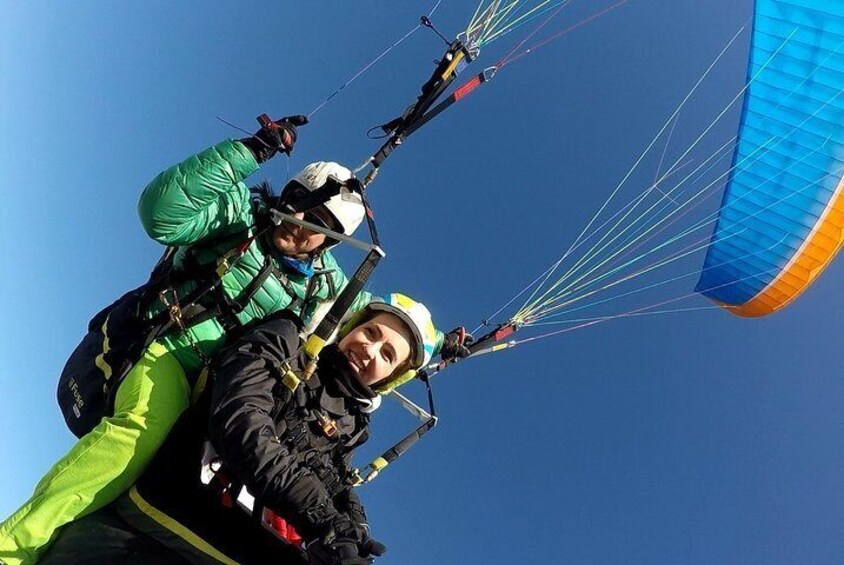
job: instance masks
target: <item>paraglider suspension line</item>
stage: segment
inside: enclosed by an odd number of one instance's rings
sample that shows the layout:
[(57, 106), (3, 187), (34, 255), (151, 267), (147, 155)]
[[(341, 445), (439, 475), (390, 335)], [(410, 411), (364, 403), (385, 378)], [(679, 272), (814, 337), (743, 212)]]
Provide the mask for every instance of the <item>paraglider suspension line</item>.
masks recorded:
[(253, 136), (254, 132), (250, 132), (224, 119), (219, 116), (216, 116), (216, 119), (229, 126), (239, 131), (248, 135), (249, 136)]

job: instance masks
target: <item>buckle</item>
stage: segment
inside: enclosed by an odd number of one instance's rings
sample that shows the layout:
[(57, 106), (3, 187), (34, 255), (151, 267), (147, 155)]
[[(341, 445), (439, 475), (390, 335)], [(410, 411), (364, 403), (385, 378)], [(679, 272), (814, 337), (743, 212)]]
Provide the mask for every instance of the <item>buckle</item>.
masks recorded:
[(295, 392), (301, 382), (298, 376), (293, 371), (289, 363), (286, 362), (280, 365), (276, 365), (276, 369), (281, 376), (281, 381), (291, 392)]
[(307, 433), (303, 424), (299, 423), (301, 424), (293, 428), (288, 428), (288, 437), (290, 441), (294, 446), (301, 447), (308, 443), (302, 441), (306, 436)]
[[(167, 310), (170, 318), (183, 332), (185, 328), (182, 316), (182, 312), (179, 303), (177, 293), (173, 287), (163, 289), (159, 293), (159, 299), (163, 304)], [(168, 292), (170, 296), (170, 300), (168, 300)]]
[(354, 487), (360, 486), (364, 483), (364, 479), (361, 474), (359, 469), (355, 468), (350, 472), (348, 480), (350, 485)]
[(305, 513), (309, 521), (313, 524), (321, 524), (327, 521), (329, 514), (328, 507), (324, 503), (320, 503), (307, 509)]
[(225, 255), (219, 259), (217, 265), (215, 272), (219, 278), (223, 278), (224, 275), (230, 270), (230, 266), (227, 255)]
[(320, 411), (316, 411), (316, 417), (321, 429), (326, 437), (332, 438), (336, 435), (338, 430), (336, 424), (335, 420), (331, 419)]

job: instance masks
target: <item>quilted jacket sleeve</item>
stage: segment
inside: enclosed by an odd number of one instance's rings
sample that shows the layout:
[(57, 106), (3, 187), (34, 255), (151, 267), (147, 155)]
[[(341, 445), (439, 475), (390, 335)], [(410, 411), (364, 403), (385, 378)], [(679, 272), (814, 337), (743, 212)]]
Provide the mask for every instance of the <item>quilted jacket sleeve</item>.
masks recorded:
[(239, 141), (227, 140), (205, 150), (162, 172), (147, 185), (140, 198), (138, 210), (143, 227), (151, 238), (165, 245), (191, 245), (211, 236), (222, 236), (246, 229), (252, 224), (249, 190), (241, 181), (258, 170), (258, 165), (251, 151)]

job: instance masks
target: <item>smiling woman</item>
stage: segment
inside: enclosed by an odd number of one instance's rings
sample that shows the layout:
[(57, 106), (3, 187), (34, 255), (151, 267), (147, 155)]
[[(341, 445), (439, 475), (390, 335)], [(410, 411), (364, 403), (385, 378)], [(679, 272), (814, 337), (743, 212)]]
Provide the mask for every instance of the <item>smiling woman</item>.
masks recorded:
[(44, 558), (42, 563), (114, 563), (131, 557), (133, 563), (179, 562), (180, 557), (203, 563), (303, 562), (305, 555), (267, 529), (265, 509), (286, 520), (307, 543), (308, 564), (364, 563), (366, 558), (383, 554), (384, 546), (370, 537), (366, 514), (352, 487), (360, 482), (359, 474), (350, 466), (353, 451), (367, 440), (371, 413), (380, 406), (379, 388), (397, 386), (394, 380), (430, 361), (431, 341), (436, 335), (428, 308), (404, 295), (392, 294), (386, 302), (371, 304), (345, 327), (343, 340), (324, 349), (315, 375), (303, 382), (298, 320), (287, 314), (278, 315), (251, 329), (221, 353), (212, 367), (213, 380), (196, 405), (180, 419), (164, 446), (138, 483), (114, 505), (66, 527)]
[(372, 386), (396, 372), (400, 366), (410, 359), (412, 336), (400, 319), (390, 314), (381, 313), (368, 320), (345, 336), (339, 344), (341, 350), (349, 361), (352, 369), (358, 379), (368, 386)]
[(439, 347), (440, 338), (433, 324), (430, 313), (425, 306), (401, 294), (393, 293), (383, 302), (375, 300), (366, 306), (341, 329), (339, 346), (362, 381), (379, 392), (385, 393), (413, 378), (416, 369), (427, 365)]

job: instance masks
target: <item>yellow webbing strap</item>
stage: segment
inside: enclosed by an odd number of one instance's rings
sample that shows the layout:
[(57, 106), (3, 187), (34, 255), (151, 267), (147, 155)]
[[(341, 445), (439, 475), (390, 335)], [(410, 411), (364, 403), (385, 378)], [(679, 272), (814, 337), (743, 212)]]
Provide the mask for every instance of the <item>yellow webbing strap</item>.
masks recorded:
[(450, 65), (449, 65), (445, 71), (441, 76), (442, 81), (447, 79), (451, 73), (452, 73), (459, 63), (464, 57), (464, 52), (461, 50), (456, 53), (456, 54)]
[(106, 381), (110, 379), (112, 375), (112, 369), (105, 360), (104, 357), (110, 349), (109, 340), (107, 332), (108, 316), (106, 319), (101, 329), (104, 337), (103, 346), (103, 351), (95, 359), (94, 363), (104, 373)]
[(326, 344), (326, 340), (314, 334), (312, 334), (305, 343), (303, 348), (309, 360), (309, 361), (303, 370), (301, 380), (308, 380), (316, 370), (319, 354)]
[(129, 492), (129, 497), (139, 510), (164, 528), (174, 533), (201, 552), (216, 560), (226, 565), (238, 565), (238, 563), (217, 550), (179, 522), (153, 506), (142, 497), (134, 485)]
[(397, 388), (413, 379), (417, 374), (417, 370), (408, 370), (397, 377), (380, 386), (374, 387), (375, 391), (380, 394), (385, 395), (391, 392)]
[(307, 340), (303, 347), (304, 350), (308, 357), (312, 359), (316, 359), (321, 351), (325, 347), (326, 341), (313, 333)]
[(359, 472), (356, 469), (354, 477), (355, 481), (352, 486), (359, 486), (365, 483), (371, 482), (373, 480), (379, 475), (380, 471), (387, 467), (389, 463), (387, 460), (382, 457), (378, 457), (371, 462), (368, 466), (370, 470), (364, 477), (361, 477)]
[(206, 366), (200, 373), (191, 395), (191, 399), (190, 404), (195, 405), (199, 398), (206, 388), (208, 379), (209, 371)]
[(301, 382), (301, 381), (288, 364), (285, 364), (280, 368), (284, 371), (281, 378), (283, 384), (291, 391), (295, 391)]
[(378, 457), (371, 462), (370, 465), (374, 470), (379, 471), (383, 470), (389, 463), (382, 457)]

